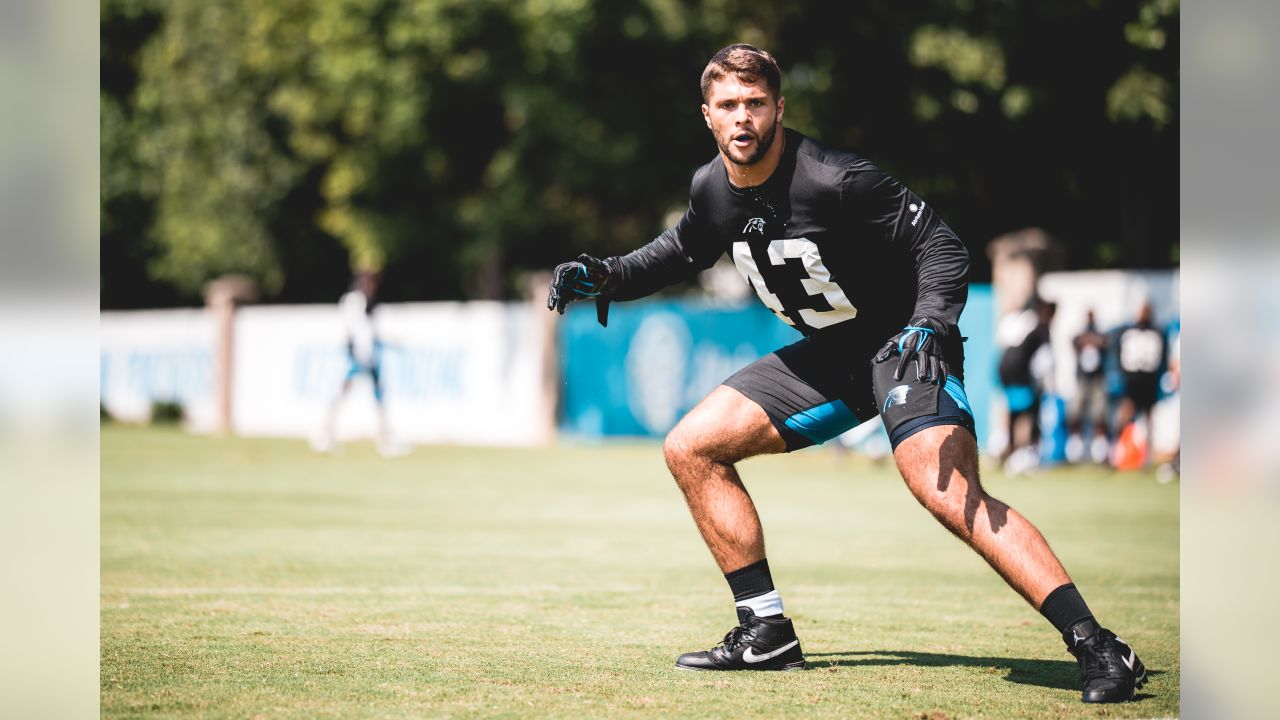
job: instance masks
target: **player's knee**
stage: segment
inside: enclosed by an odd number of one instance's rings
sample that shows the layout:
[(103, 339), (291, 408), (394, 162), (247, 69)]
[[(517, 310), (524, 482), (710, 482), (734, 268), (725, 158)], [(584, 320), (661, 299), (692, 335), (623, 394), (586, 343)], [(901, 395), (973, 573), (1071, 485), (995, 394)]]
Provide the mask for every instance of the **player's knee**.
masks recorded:
[(953, 497), (949, 492), (931, 489), (917, 495), (919, 501), (928, 511), (940, 520), (945, 522), (949, 519), (958, 516), (962, 509), (962, 501), (958, 502), (958, 498)]
[(964, 474), (954, 469), (944, 476), (934, 468), (934, 472), (919, 475), (907, 481), (919, 503), (940, 522), (957, 534), (963, 536), (972, 519), (987, 497), (975, 476)]
[(669, 468), (674, 472), (692, 465), (699, 465), (717, 460), (707, 437), (688, 422), (682, 422), (668, 433), (663, 445), (664, 457)]
[(990, 497), (979, 487), (971, 490), (967, 488), (956, 492), (939, 493), (930, 499), (925, 505), (937, 519), (952, 532), (966, 541), (973, 535), (975, 522), (984, 506), (989, 507)]
[(696, 455), (693, 439), (683, 427), (679, 425), (668, 433), (663, 446), (664, 458), (669, 468), (674, 472), (691, 461)]

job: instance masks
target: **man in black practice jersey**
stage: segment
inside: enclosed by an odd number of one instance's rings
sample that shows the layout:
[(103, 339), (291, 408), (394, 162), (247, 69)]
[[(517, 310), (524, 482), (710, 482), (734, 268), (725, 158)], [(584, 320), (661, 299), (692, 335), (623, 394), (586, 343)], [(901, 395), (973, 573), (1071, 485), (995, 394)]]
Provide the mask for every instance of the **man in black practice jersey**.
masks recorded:
[(767, 52), (739, 43), (715, 54), (702, 74), (703, 116), (720, 149), (717, 157), (695, 171), (685, 217), (652, 242), (624, 256), (597, 259), (586, 255), (556, 268), (547, 306), (560, 312), (574, 299), (596, 298), (602, 324), (610, 301), (636, 299), (694, 276), (727, 252), (763, 302), (805, 337), (764, 357), (731, 376), (690, 411), (666, 437), (665, 458), (699, 529), (734, 594), (739, 623), (714, 649), (680, 655), (676, 667), (693, 670), (791, 670), (805, 667), (802, 649), (769, 572), (760, 520), (733, 464), (756, 454), (787, 452), (823, 442), (878, 414), (889, 432), (897, 465), (911, 492), (940, 522), (969, 545), (1058, 629), (1080, 666), (1086, 702), (1129, 701), (1145, 680), (1145, 670), (1128, 645), (1098, 624), (1051, 549), (1031, 522), (981, 489), (972, 414), (963, 388), (963, 347), (956, 325), (967, 297), (968, 254), (963, 244), (925, 201), (861, 156), (829, 149), (784, 126), (779, 67)]

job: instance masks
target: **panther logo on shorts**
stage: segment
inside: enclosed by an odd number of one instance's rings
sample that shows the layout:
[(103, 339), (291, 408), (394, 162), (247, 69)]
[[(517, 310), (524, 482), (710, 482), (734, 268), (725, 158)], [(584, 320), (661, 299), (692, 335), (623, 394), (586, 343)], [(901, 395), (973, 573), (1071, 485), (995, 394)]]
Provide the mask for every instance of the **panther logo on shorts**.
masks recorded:
[(890, 407), (895, 405), (906, 404), (910, 386), (905, 384), (896, 386), (889, 391), (886, 397), (884, 405), (881, 411), (882, 414)]

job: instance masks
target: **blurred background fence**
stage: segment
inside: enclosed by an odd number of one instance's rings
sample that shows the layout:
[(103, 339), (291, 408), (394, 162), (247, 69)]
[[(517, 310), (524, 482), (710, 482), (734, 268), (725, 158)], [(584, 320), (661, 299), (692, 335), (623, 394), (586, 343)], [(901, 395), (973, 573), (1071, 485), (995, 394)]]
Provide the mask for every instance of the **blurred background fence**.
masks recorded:
[[(388, 419), (399, 438), (407, 442), (520, 445), (544, 443), (555, 438), (661, 437), (705, 395), (731, 373), (800, 336), (760, 304), (664, 299), (613, 304), (608, 328), (600, 328), (591, 304), (575, 304), (558, 323), (537, 298), (531, 302), (404, 303), (379, 305), (373, 317), (382, 339), (382, 380)], [(308, 437), (319, 431), (349, 369), (344, 328), (335, 305), (279, 305), (242, 307), (235, 311), (227, 429), (239, 434)], [(220, 428), (216, 362), (218, 339), (211, 310), (104, 311), (101, 320), (101, 386), (104, 411), (121, 420), (147, 421), (158, 404), (178, 405), (190, 430), (206, 433)], [(1050, 390), (1068, 398), (1075, 391), (1076, 367), (1072, 339), (1083, 329), (1085, 312), (1094, 309), (1101, 327), (1111, 330), (1132, 321), (1139, 304), (1151, 302), (1161, 328), (1178, 320), (1176, 272), (1052, 272), (1038, 279), (1038, 295), (1059, 306), (1049, 331), (1054, 362)], [(966, 386), (976, 417), (980, 444), (998, 452), (1006, 440), (1004, 399), (997, 380), (999, 303), (991, 285), (974, 284), (960, 326), (966, 338)], [(366, 377), (358, 377), (336, 431), (345, 438), (372, 436), (376, 430), (375, 402)], [(1120, 395), (1124, 384), (1113, 356), (1108, 365), (1112, 395)]]

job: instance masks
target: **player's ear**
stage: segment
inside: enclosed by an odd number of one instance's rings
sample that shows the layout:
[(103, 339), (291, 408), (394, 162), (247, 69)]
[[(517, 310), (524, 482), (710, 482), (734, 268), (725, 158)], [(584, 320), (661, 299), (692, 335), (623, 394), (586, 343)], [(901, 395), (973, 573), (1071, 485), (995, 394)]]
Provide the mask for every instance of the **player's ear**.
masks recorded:
[(781, 121), (784, 113), (785, 98), (780, 95), (777, 102), (776, 121)]
[(701, 111), (704, 117), (704, 120), (708, 128), (712, 128), (712, 125), (710, 117), (709, 106), (705, 103), (701, 105)]

